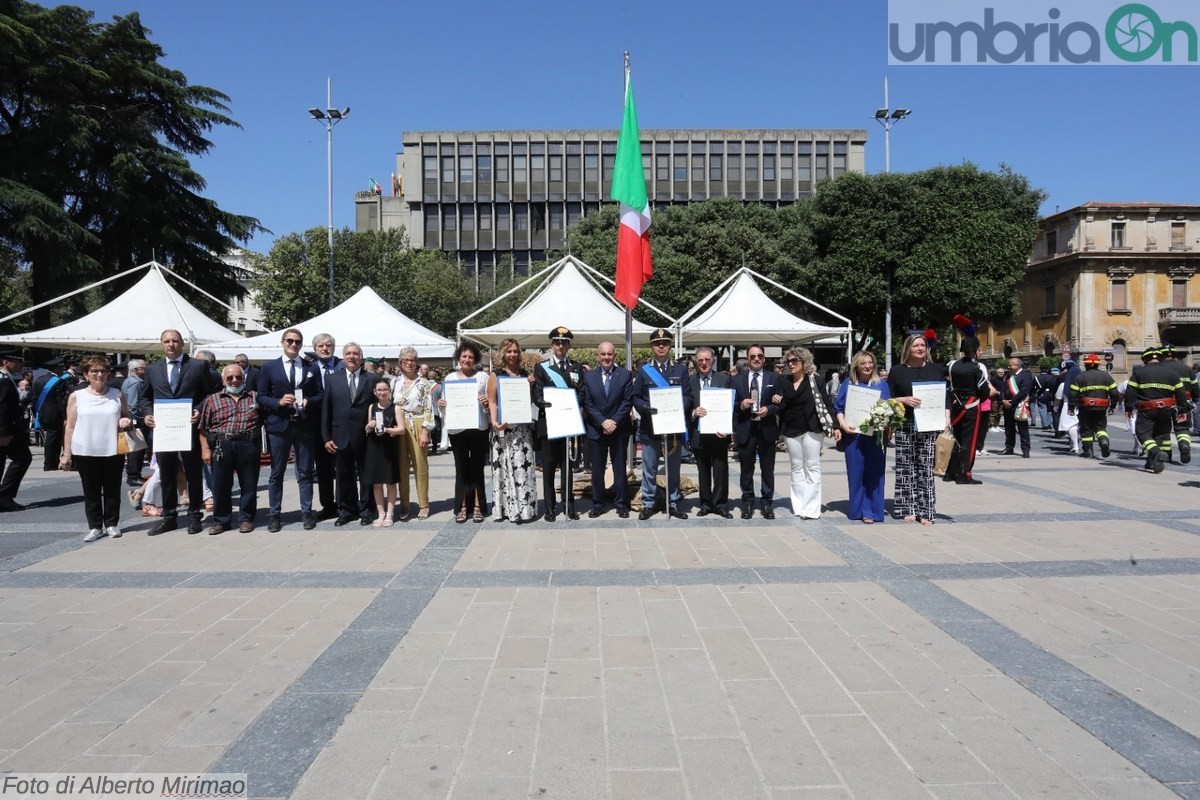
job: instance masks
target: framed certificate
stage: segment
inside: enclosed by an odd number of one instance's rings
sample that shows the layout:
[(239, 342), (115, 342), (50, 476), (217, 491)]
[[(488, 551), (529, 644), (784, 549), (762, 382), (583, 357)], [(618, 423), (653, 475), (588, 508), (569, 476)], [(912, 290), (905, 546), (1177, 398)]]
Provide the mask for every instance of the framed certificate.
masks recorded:
[[(705, 410), (706, 414), (697, 418), (699, 434), (733, 434), (733, 426), (734, 390), (730, 388), (701, 388), (699, 406)], [(655, 429), (657, 432), (657, 415), (655, 421)]]
[(530, 385), (528, 379), (524, 377), (498, 376), (497, 395), (499, 406), (497, 412), (499, 421), (510, 425), (521, 424), (529, 424), (533, 422)]
[(574, 389), (567, 389), (547, 387), (543, 391), (543, 399), (549, 404), (544, 410), (548, 439), (558, 439), (581, 435), (585, 432), (577, 395)]
[(669, 434), (680, 434), (686, 432), (686, 424), (684, 414), (682, 388), (678, 386), (671, 386), (660, 388), (649, 388), (649, 405), (657, 411), (653, 418), (653, 429), (655, 435)]
[(881, 399), (882, 393), (881, 389), (850, 384), (847, 388), (844, 416), (846, 423), (857, 428), (869, 417), (873, 406)]
[(191, 417), (193, 411), (191, 399), (159, 399), (153, 403), (154, 429), (154, 450), (164, 452), (186, 452), (191, 450), (193, 446)]
[(946, 428), (946, 409), (945, 400), (947, 385), (943, 380), (935, 382), (913, 382), (913, 396), (921, 401), (921, 405), (913, 409), (914, 424), (918, 432), (940, 432)]
[(443, 411), (444, 427), (452, 431), (479, 428), (481, 422), (482, 408), (479, 401), (479, 383), (474, 379), (443, 381), (443, 398), (446, 402), (446, 407)]

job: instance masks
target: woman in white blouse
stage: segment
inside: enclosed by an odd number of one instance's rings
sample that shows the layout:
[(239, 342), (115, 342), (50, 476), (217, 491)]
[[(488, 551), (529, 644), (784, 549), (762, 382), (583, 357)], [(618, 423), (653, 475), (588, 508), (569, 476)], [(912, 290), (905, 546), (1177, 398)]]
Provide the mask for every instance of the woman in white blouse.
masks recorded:
[[(477, 345), (464, 341), (454, 351), (453, 357), (458, 366), (458, 370), (446, 376), (444, 385), (459, 381), (475, 381), (479, 408), (477, 426), (465, 428), (449, 428), (449, 437), (455, 461), (455, 493), (456, 523), (465, 523), (469, 515), (475, 523), (482, 523), (487, 512), (484, 469), (489, 453), (487, 385), (489, 380), (489, 374), (478, 369), (481, 353)], [(438, 401), (439, 408), (445, 410), (447, 403), (444, 397)]]
[(89, 383), (86, 388), (73, 392), (69, 396), (60, 467), (65, 470), (74, 469), (79, 473), (84, 495), (84, 507), (89, 529), (85, 542), (93, 542), (105, 535), (117, 539), (122, 533), (118, 525), (122, 494), (123, 457), (118, 454), (118, 437), (133, 425), (124, 396), (119, 389), (107, 387), (109, 370), (107, 358), (100, 355), (88, 355), (81, 360), (80, 368)]

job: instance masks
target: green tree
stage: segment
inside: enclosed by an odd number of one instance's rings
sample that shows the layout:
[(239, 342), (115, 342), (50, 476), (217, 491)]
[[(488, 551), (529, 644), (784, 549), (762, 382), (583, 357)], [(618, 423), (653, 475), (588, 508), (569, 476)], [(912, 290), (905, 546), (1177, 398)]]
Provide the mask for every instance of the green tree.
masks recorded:
[(797, 211), (808, 219), (815, 256), (800, 269), (798, 278), (829, 305), (867, 329), (882, 333), (886, 297), (891, 296), (896, 347), (905, 330), (945, 326), (957, 312), (972, 318), (1006, 318), (1015, 312), (1026, 262), (1037, 232), (1038, 210), (1045, 194), (1005, 166), (998, 172), (983, 171), (971, 163), (906, 174), (847, 174), (820, 184), (811, 203)]
[[(151, 41), (137, 13), (94, 24), (92, 12), (73, 6), (45, 8), (23, 0), (0, 0), (0, 237), (28, 267), (31, 299), (36, 303), (54, 297), (67, 287), (115, 274), (154, 257), (218, 296), (241, 294), (233, 269), (218, 258), (262, 229), (256, 219), (226, 212), (201, 195), (206, 183), (187, 158), (208, 153), (213, 143), (205, 136), (216, 126), (238, 126), (226, 113), (228, 97), (212, 88), (190, 85), (184, 75), (161, 64), (163, 49)], [(103, 286), (102, 298), (114, 296), (139, 278), (140, 274)], [(35, 312), (33, 322), (41, 327), (51, 320), (49, 307)]]

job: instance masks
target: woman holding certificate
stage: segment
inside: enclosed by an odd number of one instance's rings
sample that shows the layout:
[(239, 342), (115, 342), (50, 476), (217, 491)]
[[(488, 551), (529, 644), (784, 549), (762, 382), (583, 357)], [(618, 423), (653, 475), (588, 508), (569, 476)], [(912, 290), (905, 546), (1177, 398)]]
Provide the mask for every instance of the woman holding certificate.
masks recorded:
[(887, 379), (887, 385), (891, 395), (905, 405), (906, 419), (895, 435), (895, 488), (894, 513), (907, 521), (918, 521), (925, 526), (934, 524), (936, 496), (933, 471), (936, 452), (936, 438), (943, 429), (949, 426), (948, 384), (944, 364), (930, 363), (928, 342), (923, 335), (914, 334), (907, 337), (903, 345), (900, 362), (894, 365)]
[[(794, 515), (803, 519), (817, 519), (820, 515), (822, 503), (820, 457), (824, 439), (822, 416), (831, 417), (831, 405), (824, 385), (820, 378), (807, 372), (809, 365), (813, 364), (813, 354), (805, 348), (792, 348), (785, 355), (785, 362), (791, 376), (782, 382), (782, 393), (772, 397), (772, 402), (781, 405), (780, 422), (791, 467), (791, 502)], [(841, 433), (835, 430), (835, 440)]]
[(888, 386), (876, 373), (874, 356), (870, 352), (860, 351), (853, 357), (849, 376), (841, 383), (834, 405), (837, 421), (842, 431), (849, 489), (848, 518), (871, 524), (884, 521), (885, 471), (885, 453), (878, 438), (872, 434), (860, 434), (858, 428), (869, 414), (869, 408), (877, 402), (891, 398)]
[(409, 516), (409, 467), (414, 475), (419, 506), (417, 520), (426, 520), (429, 515), (429, 499), (428, 450), (435, 425), (432, 398), (433, 382), (418, 374), (418, 353), (413, 347), (405, 347), (400, 350), (398, 358), (401, 371), (392, 382), (393, 401), (403, 418), (406, 435), (399, 437), (399, 521), (406, 521)]
[(461, 342), (452, 355), (459, 369), (447, 375), (443, 384), (443, 397), (437, 402), (443, 412), (455, 463), (455, 491), (456, 523), (465, 523), (469, 515), (477, 523), (483, 523), (486, 511), (486, 492), (484, 480), (484, 468), (488, 455), (488, 428), (486, 415), (489, 404), (487, 392), (489, 374), (477, 369), (481, 356), (478, 346), (470, 342)]
[(489, 411), (491, 422), (491, 456), (494, 520), (506, 520), (519, 524), (533, 521), (536, 516), (536, 491), (537, 477), (534, 452), (532, 418), (530, 414), (532, 376), (521, 365), (521, 349), (516, 339), (506, 338), (499, 344), (500, 364), (492, 372), (488, 386)]
[(89, 529), (85, 542), (92, 542), (104, 536), (118, 538), (123, 534), (118, 526), (119, 512), (122, 500), (121, 483), (124, 460), (118, 453), (118, 437), (133, 426), (125, 398), (119, 389), (109, 388), (106, 384), (109, 375), (108, 360), (102, 355), (89, 355), (80, 360), (80, 368), (87, 378), (87, 387), (71, 393), (68, 400), (62, 452), (59, 464), (60, 469), (75, 469), (80, 475), (84, 496), (84, 507)]

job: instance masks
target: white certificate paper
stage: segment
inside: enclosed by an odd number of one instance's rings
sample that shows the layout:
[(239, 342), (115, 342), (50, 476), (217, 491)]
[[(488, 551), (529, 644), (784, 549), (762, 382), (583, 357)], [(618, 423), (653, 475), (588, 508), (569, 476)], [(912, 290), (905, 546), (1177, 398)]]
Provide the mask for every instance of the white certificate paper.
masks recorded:
[(547, 387), (543, 391), (543, 400), (550, 404), (544, 410), (548, 439), (558, 439), (581, 435), (585, 432), (577, 395), (574, 389), (567, 389)]
[(873, 406), (881, 399), (881, 389), (854, 385), (849, 385), (846, 397), (844, 416), (846, 423), (857, 428), (869, 417)]
[(498, 415), (499, 421), (510, 425), (523, 424), (529, 424), (533, 422), (530, 385), (528, 379), (523, 377), (498, 376), (497, 396), (499, 404)]
[(481, 420), (482, 408), (479, 401), (479, 383), (473, 379), (443, 381), (443, 398), (446, 402), (446, 407), (443, 411), (444, 428), (454, 431), (479, 428)]
[(653, 416), (653, 429), (655, 435), (672, 434), (678, 434), (686, 432), (686, 426), (684, 414), (682, 388), (678, 386), (659, 388), (649, 388), (649, 405), (658, 412)]
[[(705, 416), (698, 417), (698, 429), (700, 434), (733, 434), (733, 426), (734, 389), (730, 388), (701, 388), (699, 407), (704, 408), (706, 412)], [(655, 420), (655, 430), (658, 431), (656, 415)]]
[(946, 415), (945, 397), (947, 385), (943, 380), (936, 382), (917, 382), (913, 384), (913, 396), (921, 401), (920, 406), (913, 409), (914, 422), (917, 432), (940, 432), (946, 428)]
[(154, 427), (154, 451), (171, 452), (186, 452), (192, 450), (192, 430), (191, 418), (193, 410), (191, 399), (164, 399), (156, 400), (153, 405)]

